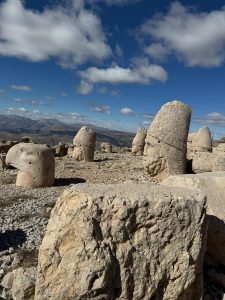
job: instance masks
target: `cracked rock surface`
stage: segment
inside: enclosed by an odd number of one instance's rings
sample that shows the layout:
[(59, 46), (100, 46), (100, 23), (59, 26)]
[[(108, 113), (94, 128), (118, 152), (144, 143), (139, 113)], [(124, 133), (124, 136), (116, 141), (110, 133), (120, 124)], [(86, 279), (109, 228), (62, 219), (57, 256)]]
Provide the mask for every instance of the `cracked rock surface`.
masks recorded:
[(202, 295), (202, 268), (206, 239), (205, 197), (201, 193), (184, 189), (165, 187), (147, 182), (149, 183), (99, 184), (78, 184), (65, 191), (58, 199), (56, 204), (51, 213), (46, 233), (42, 242), (39, 253), (35, 300), (48, 299), (103, 299), (107, 300), (116, 299), (126, 300), (135, 299), (177, 299), (181, 300), (200, 299)]

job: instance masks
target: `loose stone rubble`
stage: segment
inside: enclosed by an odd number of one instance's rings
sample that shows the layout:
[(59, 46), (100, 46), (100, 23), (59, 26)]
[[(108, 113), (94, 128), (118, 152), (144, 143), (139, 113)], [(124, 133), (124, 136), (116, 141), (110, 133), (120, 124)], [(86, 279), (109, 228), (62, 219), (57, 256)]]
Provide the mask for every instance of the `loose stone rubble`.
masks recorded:
[(140, 127), (137, 132), (136, 135), (133, 140), (132, 145), (132, 153), (133, 155), (142, 156), (144, 151), (145, 141), (147, 134), (147, 129)]
[(188, 134), (191, 115), (191, 108), (179, 101), (175, 101), (164, 104), (155, 117), (147, 133), (146, 142), (144, 150), (144, 164), (145, 168), (150, 175), (159, 179), (163, 179), (174, 174), (182, 174), (186, 173), (187, 138)]
[(16, 184), (17, 186), (38, 187), (43, 187), (50, 186), (54, 184), (55, 176), (55, 167), (54, 154), (52, 150), (48, 146), (40, 144), (26, 143), (19, 143), (11, 148), (8, 152), (6, 158), (6, 164), (14, 167), (18, 169)]
[(101, 144), (101, 151), (105, 153), (112, 153), (112, 146), (109, 142), (105, 142)]
[(202, 292), (202, 266), (206, 239), (205, 204), (205, 197), (199, 193), (191, 192), (184, 189), (167, 188), (157, 185), (128, 183), (115, 185), (95, 185), (79, 184), (66, 191), (57, 201), (56, 205), (52, 211), (47, 230), (39, 251), (37, 278), (35, 299), (120, 299), (200, 299)]
[(74, 148), (73, 153), (73, 158), (74, 158), (79, 161), (92, 161), (94, 160), (94, 156), (96, 139), (96, 134), (94, 130), (93, 129), (86, 126), (83, 126), (78, 132), (73, 141)]

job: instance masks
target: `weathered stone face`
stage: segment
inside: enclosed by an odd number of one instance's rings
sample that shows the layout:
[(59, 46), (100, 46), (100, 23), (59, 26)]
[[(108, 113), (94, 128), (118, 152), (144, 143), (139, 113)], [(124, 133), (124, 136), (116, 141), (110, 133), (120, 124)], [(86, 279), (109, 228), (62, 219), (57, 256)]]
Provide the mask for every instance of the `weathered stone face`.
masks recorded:
[(39, 187), (50, 186), (54, 184), (55, 176), (55, 165), (54, 154), (52, 150), (48, 146), (39, 144), (25, 143), (21, 143), (12, 147), (8, 152), (6, 158), (6, 164), (11, 165), (18, 169), (18, 173), (16, 183), (17, 186)]
[(132, 145), (132, 154), (138, 156), (142, 156), (143, 154), (145, 144), (145, 140), (147, 135), (147, 130), (144, 128), (139, 128), (136, 134), (136, 135), (133, 140)]
[(101, 151), (107, 153), (112, 153), (112, 145), (110, 143), (106, 142), (105, 142), (101, 144)]
[(96, 135), (93, 129), (88, 127), (84, 126), (78, 132), (73, 141), (74, 149), (73, 156), (76, 160), (81, 161), (92, 161), (94, 160), (94, 156), (95, 146)]
[(160, 186), (148, 183), (142, 184), (127, 183), (110, 185), (100, 184), (79, 184), (66, 191), (58, 200), (51, 214), (46, 233), (39, 251), (37, 278), (35, 292), (35, 300), (50, 299), (64, 300), (79, 299), (125, 300), (152, 299), (176, 299), (185, 300), (200, 299), (202, 292), (202, 267), (206, 238), (205, 205), (205, 198), (201, 193), (193, 191)]
[(147, 133), (147, 136), (145, 141), (144, 156), (144, 166), (152, 178), (156, 176), (160, 179), (163, 179), (168, 176), (174, 174), (182, 174), (186, 172), (186, 154), (187, 150), (186, 146), (191, 114), (191, 108), (184, 104), (178, 101), (174, 101), (164, 105), (158, 113), (152, 123)]

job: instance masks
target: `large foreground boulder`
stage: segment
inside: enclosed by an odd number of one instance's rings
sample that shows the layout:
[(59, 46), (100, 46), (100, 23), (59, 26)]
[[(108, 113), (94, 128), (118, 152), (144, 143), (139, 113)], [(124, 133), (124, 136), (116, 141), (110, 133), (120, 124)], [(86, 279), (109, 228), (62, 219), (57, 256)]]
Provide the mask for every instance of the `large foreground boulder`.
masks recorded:
[(193, 189), (197, 189), (207, 195), (207, 212), (209, 221), (208, 236), (207, 246), (207, 250), (213, 258), (215, 260), (225, 266), (225, 191), (225, 172), (214, 172), (210, 173), (205, 173), (194, 175), (193, 174), (172, 176), (163, 181), (163, 184), (170, 186), (190, 188)]
[(206, 237), (205, 198), (201, 193), (184, 189), (166, 187), (154, 184), (137, 184), (128, 183), (115, 185), (95, 184), (79, 184), (67, 190), (59, 197), (55, 206), (52, 211), (47, 230), (39, 250), (38, 265), (35, 300), (52, 299), (62, 300), (72, 299), (100, 299), (105, 300), (122, 299), (172, 299), (187, 300), (200, 299), (202, 295), (202, 268)]

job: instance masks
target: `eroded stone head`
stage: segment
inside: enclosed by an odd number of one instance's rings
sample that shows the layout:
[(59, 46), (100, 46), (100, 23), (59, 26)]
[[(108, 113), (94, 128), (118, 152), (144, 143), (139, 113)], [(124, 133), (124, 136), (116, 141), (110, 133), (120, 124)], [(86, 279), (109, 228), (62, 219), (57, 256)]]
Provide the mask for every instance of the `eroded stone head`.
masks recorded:
[(163, 179), (168, 176), (174, 174), (183, 174), (186, 170), (186, 166), (187, 138), (189, 129), (191, 114), (191, 108), (183, 103), (175, 100), (164, 105), (162, 107), (155, 117), (150, 127), (147, 132), (147, 136), (145, 141), (144, 156), (144, 166), (152, 178), (156, 176), (160, 179)]
[(15, 167), (18, 171), (16, 185), (21, 186), (37, 187), (41, 187), (50, 186), (54, 184), (55, 176), (55, 165), (54, 154), (52, 150), (46, 145), (41, 144), (25, 143), (19, 143), (11, 148), (8, 152), (6, 158), (6, 164)]
[(133, 140), (132, 145), (132, 154), (138, 156), (142, 156), (143, 154), (145, 144), (145, 140), (147, 135), (147, 129), (140, 127), (137, 132), (136, 135)]
[(112, 146), (109, 142), (105, 142), (101, 144), (101, 151), (107, 153), (112, 153)]
[(193, 138), (192, 143), (192, 151), (195, 152), (212, 152), (212, 142), (211, 133), (208, 127), (206, 126), (201, 128), (200, 128)]
[(95, 143), (96, 139), (96, 135), (95, 131), (91, 128), (86, 126), (83, 126), (78, 132), (76, 136), (74, 137), (73, 142), (74, 147), (73, 156), (76, 160), (81, 161), (93, 161), (94, 159)]

